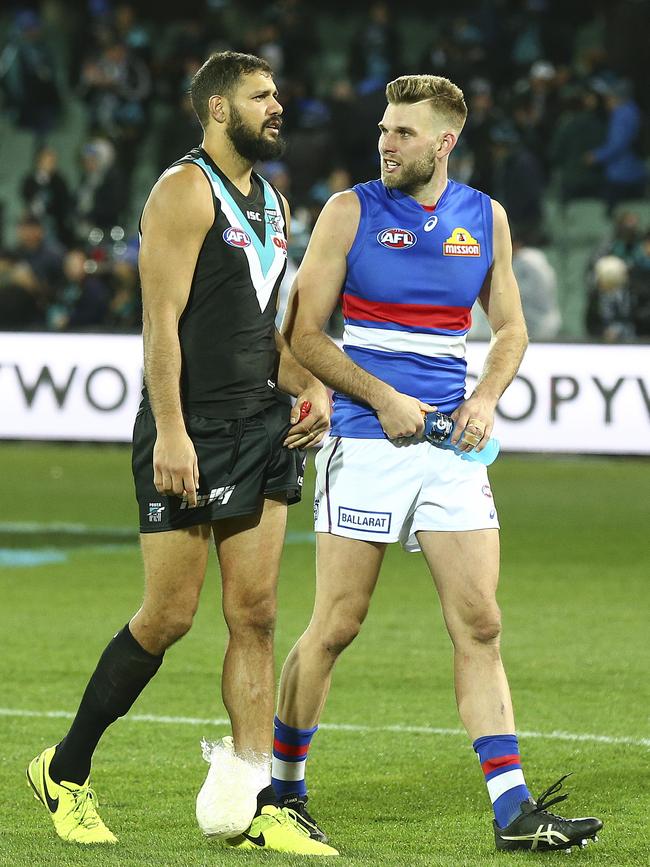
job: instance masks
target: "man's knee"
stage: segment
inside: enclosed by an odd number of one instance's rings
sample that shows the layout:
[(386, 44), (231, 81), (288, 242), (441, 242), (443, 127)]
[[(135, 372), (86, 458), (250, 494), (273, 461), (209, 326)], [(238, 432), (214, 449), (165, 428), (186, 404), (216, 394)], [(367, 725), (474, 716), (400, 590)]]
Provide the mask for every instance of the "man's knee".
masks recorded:
[(272, 640), (274, 635), (276, 619), (276, 600), (274, 595), (265, 595), (261, 597), (237, 600), (237, 604), (228, 606), (224, 611), (225, 619), (231, 636), (236, 637), (254, 636), (259, 640)]
[(196, 610), (196, 603), (171, 598), (154, 607), (143, 606), (139, 614), (139, 621), (141, 625), (160, 647), (166, 649), (185, 635), (191, 628)]
[(313, 621), (308, 630), (309, 638), (317, 643), (325, 653), (335, 658), (339, 655), (349, 646), (359, 633), (364, 618), (348, 611), (339, 615), (334, 608), (326, 622)]
[(495, 601), (466, 607), (463, 613), (460, 625), (452, 632), (452, 638), (455, 643), (467, 641), (482, 645), (498, 645), (501, 633), (501, 619), (500, 610)]

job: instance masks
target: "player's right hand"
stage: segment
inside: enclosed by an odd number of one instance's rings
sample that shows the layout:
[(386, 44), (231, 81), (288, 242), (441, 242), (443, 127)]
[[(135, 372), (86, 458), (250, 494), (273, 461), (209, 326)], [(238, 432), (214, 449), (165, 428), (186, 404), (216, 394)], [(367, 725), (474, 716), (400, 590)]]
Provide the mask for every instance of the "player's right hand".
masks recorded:
[(423, 413), (435, 411), (437, 407), (429, 405), (415, 398), (391, 389), (380, 406), (375, 407), (379, 421), (387, 437), (392, 440), (413, 437), (421, 437), (424, 431), (424, 420)]
[(170, 496), (187, 497), (187, 503), (190, 508), (197, 506), (197, 495), (199, 484), (199, 473), (198, 460), (192, 441), (186, 432), (167, 433), (159, 431), (154, 448), (153, 455), (154, 484), (158, 493)]

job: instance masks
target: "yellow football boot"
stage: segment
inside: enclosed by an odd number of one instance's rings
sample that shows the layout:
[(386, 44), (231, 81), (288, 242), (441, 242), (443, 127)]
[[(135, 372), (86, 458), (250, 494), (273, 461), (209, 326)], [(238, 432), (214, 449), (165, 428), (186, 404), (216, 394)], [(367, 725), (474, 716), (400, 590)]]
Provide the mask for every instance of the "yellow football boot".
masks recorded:
[(255, 816), (248, 829), (240, 835), (225, 841), (227, 845), (240, 850), (266, 850), (303, 855), (334, 856), (339, 854), (337, 850), (326, 844), (311, 838), (309, 832), (296, 821), (291, 810), (271, 805), (265, 805), (259, 815)]
[(64, 840), (83, 844), (116, 843), (117, 839), (103, 823), (96, 810), (98, 803), (95, 793), (89, 788), (89, 779), (82, 785), (66, 782), (56, 783), (49, 777), (49, 767), (55, 751), (55, 746), (46, 749), (30, 763), (27, 769), (27, 780), (36, 797), (47, 809), (51, 817), (58, 835)]

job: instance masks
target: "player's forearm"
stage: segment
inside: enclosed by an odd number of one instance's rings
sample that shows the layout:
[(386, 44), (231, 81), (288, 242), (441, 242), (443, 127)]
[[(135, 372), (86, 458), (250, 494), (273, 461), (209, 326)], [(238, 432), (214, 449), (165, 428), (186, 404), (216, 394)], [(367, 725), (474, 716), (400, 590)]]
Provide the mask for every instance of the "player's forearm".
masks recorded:
[(153, 323), (145, 317), (145, 321), (143, 329), (145, 381), (151, 406), (158, 430), (165, 429), (170, 430), (184, 428), (180, 390), (181, 354), (177, 328), (169, 324)]
[(365, 371), (357, 365), (325, 334), (321, 332), (303, 334), (294, 338), (291, 348), (297, 359), (323, 383), (333, 389), (341, 392), (369, 405), (376, 410), (381, 408), (390, 394), (394, 392), (393, 388)]
[(292, 396), (296, 397), (304, 391), (313, 383), (315, 378), (312, 373), (300, 364), (293, 354), (285, 338), (276, 330), (275, 335), (276, 345), (279, 355), (279, 361), (277, 379), (278, 389)]
[(528, 344), (528, 336), (523, 321), (502, 326), (496, 333), (491, 347), (486, 358), (482, 372), (474, 389), (473, 394), (491, 401), (495, 405), (516, 374)]

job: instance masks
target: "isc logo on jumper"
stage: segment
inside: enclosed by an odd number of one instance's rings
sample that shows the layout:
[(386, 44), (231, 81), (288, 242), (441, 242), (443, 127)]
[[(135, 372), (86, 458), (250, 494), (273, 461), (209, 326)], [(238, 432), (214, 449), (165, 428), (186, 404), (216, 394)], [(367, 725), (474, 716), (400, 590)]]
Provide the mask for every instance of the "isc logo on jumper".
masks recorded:
[(223, 240), (231, 246), (239, 248), (245, 248), (251, 244), (251, 237), (242, 229), (234, 227), (228, 227), (223, 234)]
[[(230, 486), (223, 486), (213, 489), (207, 494), (197, 495), (197, 507), (202, 507), (216, 502), (218, 506), (227, 504), (235, 489), (236, 485)], [(184, 495), (180, 508), (182, 510), (189, 508), (188, 504), (187, 495)]]
[(415, 245), (417, 241), (417, 236), (411, 231), (401, 228), (393, 228), (382, 229), (377, 236), (378, 242), (383, 246), (390, 249), (403, 249), (411, 247)]
[(463, 256), (478, 257), (482, 254), (480, 244), (465, 228), (459, 227), (454, 229), (451, 235), (443, 244), (443, 254), (446, 256)]

